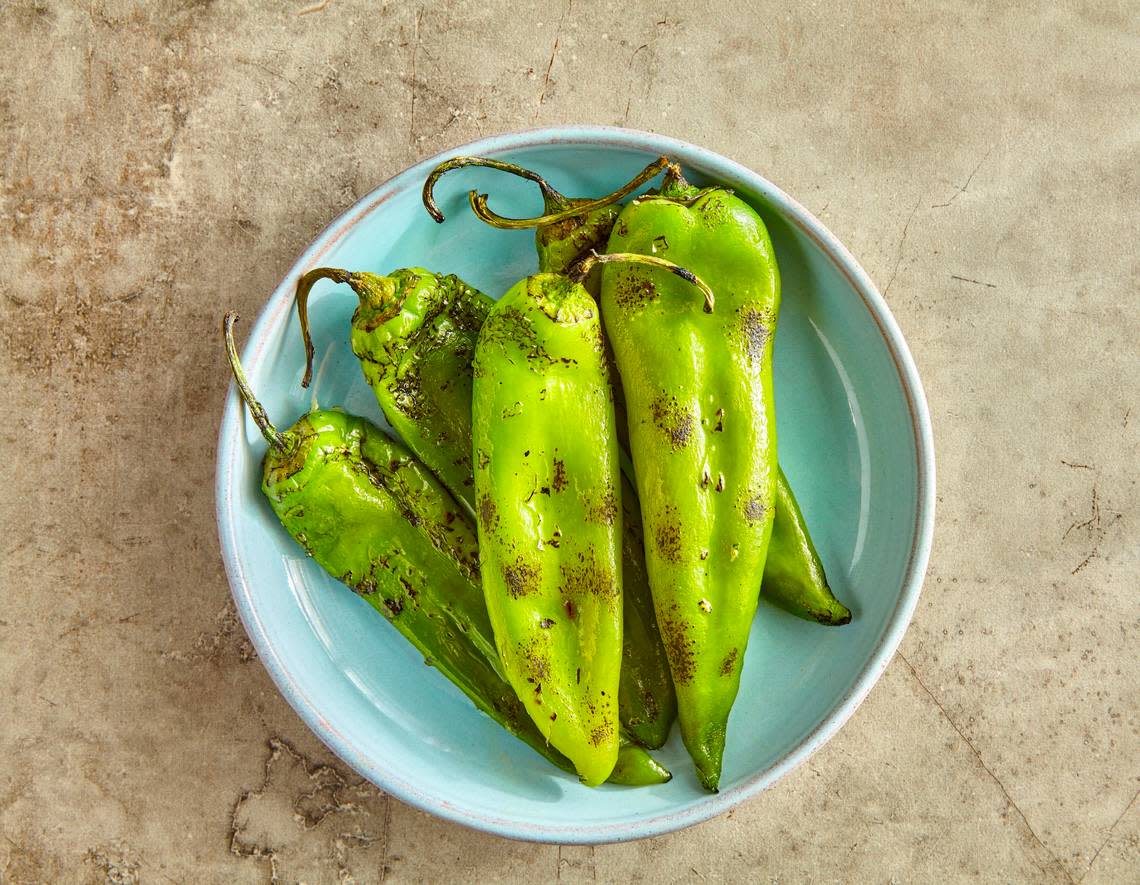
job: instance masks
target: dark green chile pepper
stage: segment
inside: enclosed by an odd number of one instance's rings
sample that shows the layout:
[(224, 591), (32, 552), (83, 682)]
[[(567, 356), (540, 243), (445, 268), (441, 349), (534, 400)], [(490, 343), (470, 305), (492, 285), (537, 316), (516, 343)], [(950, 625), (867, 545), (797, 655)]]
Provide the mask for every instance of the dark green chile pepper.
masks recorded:
[[(474, 515), (471, 416), (472, 363), (478, 332), (495, 301), (454, 277), (437, 276), (421, 270), (399, 270), (386, 277), (321, 267), (304, 275), (298, 287), (298, 307), (310, 368), (313, 350), (308, 333), (308, 296), (314, 281), (323, 278), (346, 283), (357, 293), (360, 302), (353, 319), (352, 344), (385, 416), (415, 455), (435, 473)], [(676, 715), (676, 700), (653, 610), (641, 541), (640, 519), (634, 503), (631, 517), (623, 523), (622, 545), (625, 604), (623, 608), (623, 664), (618, 695), (620, 720), (636, 741), (651, 749), (663, 746)], [(622, 477), (623, 510), (633, 490)]]
[(772, 345), (780, 299), (780, 279), (771, 242), (762, 220), (750, 206), (723, 188), (695, 189), (672, 166), (659, 195), (634, 200), (623, 209), (609, 240), (609, 251), (668, 256), (701, 276), (714, 292), (701, 304), (687, 287), (655, 269), (636, 266), (605, 269), (601, 296), (606, 327), (625, 386), (634, 467), (647, 540), (647, 563), (656, 611), (677, 689), (682, 737), (705, 788), (716, 791), (719, 784), (729, 714), (738, 691), (745, 651), (757, 605), (756, 577), (764, 572), (776, 503), (776, 429), (772, 380)]
[[(573, 277), (540, 273), (520, 281), (492, 306), (479, 335), (474, 366), (473, 413), (476, 500), (484, 591), (500, 655), (510, 680), (542, 733), (574, 763), (585, 784), (600, 783), (616, 763), (617, 695), (622, 659), (622, 604), (620, 471), (610, 388), (597, 305), (581, 284), (593, 262), (627, 260), (667, 264), (644, 256), (607, 255), (585, 261)], [(688, 271), (672, 266), (671, 271), (692, 280)]]
[[(240, 366), (232, 331), (236, 315), (226, 314), (224, 329), (227, 351), (238, 390), (269, 445), (263, 464), (262, 489), (286, 530), (321, 567), (366, 599), (435, 667), (470, 698), (475, 706), (560, 768), (574, 771), (568, 760), (551, 748), (530, 720), (511, 686), (504, 679), (481, 589), (475, 528), (456, 502), (412, 454), (367, 420), (335, 410), (313, 410), (284, 432), (276, 430), (251, 391)], [(621, 750), (622, 768), (611, 781), (634, 785), (666, 782), (671, 776), (643, 750), (632, 746)]]
[[(565, 273), (590, 250), (604, 251), (620, 209), (615, 203), (664, 168), (664, 157), (646, 167), (638, 177), (611, 195), (596, 199), (567, 198), (556, 191), (537, 173), (521, 167), (483, 158), (457, 157), (438, 166), (424, 186), (424, 203), (437, 222), (443, 219), (431, 196), (436, 179), (449, 169), (472, 165), (491, 166), (538, 183), (544, 197), (544, 215), (531, 219), (509, 219), (492, 212), (487, 205), (488, 195), (470, 191), (469, 198), (473, 211), (483, 222), (501, 229), (535, 228), (540, 272)], [(768, 561), (760, 588), (761, 598), (798, 617), (826, 625), (843, 625), (851, 621), (851, 612), (833, 595), (798, 503), (782, 470), (777, 475), (776, 508)], [(615, 410), (621, 451), (629, 452), (628, 427), (621, 374), (613, 370)], [(600, 291), (600, 267), (584, 282), (588, 291), (597, 298)], [(587, 212), (577, 220), (566, 215), (570, 211)]]
[(822, 563), (807, 530), (805, 521), (783, 471), (779, 468), (776, 485), (775, 517), (762, 581), (761, 596), (791, 614), (826, 625), (844, 625), (851, 621), (851, 611), (835, 598), (829, 587)]

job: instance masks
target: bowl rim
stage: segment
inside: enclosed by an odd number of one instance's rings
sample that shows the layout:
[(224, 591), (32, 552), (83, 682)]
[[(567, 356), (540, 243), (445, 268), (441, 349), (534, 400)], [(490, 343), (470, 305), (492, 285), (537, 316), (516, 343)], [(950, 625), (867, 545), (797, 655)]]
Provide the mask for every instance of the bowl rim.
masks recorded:
[(242, 412), (234, 383), (229, 385), (217, 446), (215, 494), (221, 552), (235, 604), (250, 639), (277, 688), (309, 728), (344, 762), (371, 783), (409, 805), (471, 828), (518, 840), (566, 844), (603, 844), (657, 836), (712, 819), (776, 783), (818, 751), (854, 713), (893, 658), (917, 605), (931, 550), (935, 505), (935, 472), (933, 434), (927, 403), (915, 363), (897, 324), (878, 289), (848, 249), (803, 206), (763, 176), (720, 154), (672, 137), (631, 129), (590, 124), (527, 129), (494, 135), (448, 149), (396, 173), (338, 216), (310, 243), (277, 286), (250, 329), (242, 360), (250, 371), (265, 358), (265, 336), (269, 327), (292, 310), (296, 278), (312, 267), (369, 212), (409, 186), (400, 181), (422, 181), (436, 164), (456, 154), (494, 155), (555, 144), (613, 147), (679, 156), (696, 162), (714, 178), (743, 181), (777, 207), (784, 217), (815, 242), (860, 297), (877, 326), (895, 366), (908, 407), (915, 444), (917, 489), (914, 538), (899, 598), (872, 653), (844, 697), (794, 748), (737, 786), (711, 795), (687, 809), (664, 812), (626, 823), (543, 825), (462, 808), (375, 764), (322, 715), (313, 699), (303, 691), (271, 643), (255, 607), (243, 567), (236, 554), (236, 520), (232, 493), (238, 445), (244, 443)]

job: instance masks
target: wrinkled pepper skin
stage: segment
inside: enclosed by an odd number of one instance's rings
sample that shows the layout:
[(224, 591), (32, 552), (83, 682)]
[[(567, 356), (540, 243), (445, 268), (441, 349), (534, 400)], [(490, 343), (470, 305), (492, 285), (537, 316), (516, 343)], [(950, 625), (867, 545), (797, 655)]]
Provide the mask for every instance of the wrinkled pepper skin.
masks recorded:
[(624, 209), (611, 235), (607, 251), (656, 255), (686, 267), (710, 285), (717, 299), (711, 313), (689, 287), (664, 272), (637, 266), (604, 268), (601, 307), (626, 393), (633, 462), (645, 530), (647, 564), (656, 611), (678, 696), (680, 732), (704, 787), (718, 790), (729, 713), (737, 694), (745, 651), (758, 601), (757, 587), (765, 566), (776, 504), (777, 456), (772, 371), (772, 343), (780, 301), (780, 279), (770, 238), (761, 219), (748, 205), (722, 188), (697, 192), (677, 174), (668, 176), (659, 196), (636, 199)]
[[(288, 431), (279, 434), (270, 425), (262, 430), (271, 444), (263, 461), (262, 490), (285, 529), (323, 569), (359, 594), (483, 712), (563, 770), (574, 771), (568, 760), (551, 747), (530, 720), (512, 687), (504, 678), (480, 584), (475, 525), (443, 487), (409, 451), (367, 420), (336, 410), (317, 409), (300, 418)], [(634, 785), (666, 782), (672, 776), (643, 750), (629, 745), (621, 749), (621, 772), (610, 782)], [(262, 411), (250, 394), (251, 411)]]
[(780, 608), (801, 618), (830, 626), (848, 624), (851, 619), (851, 611), (835, 598), (830, 588), (819, 556), (806, 528), (806, 522), (781, 468), (777, 474), (776, 497), (776, 514), (762, 581), (761, 596)]
[[(404, 310), (376, 325), (372, 320), (389, 312), (387, 297), (371, 295), (387, 291), (385, 279), (418, 281), (425, 272), (399, 269), (385, 278), (370, 274), (336, 271), (361, 294), (361, 306), (353, 323), (353, 347), (382, 408), (395, 427), (394, 416), (404, 419), (401, 402), (393, 393), (394, 385), (384, 382), (385, 378), (446, 379), (447, 384), (416, 383), (415, 413), (432, 416), (433, 426), (401, 437), (418, 458), (440, 476), (438, 465), (450, 468), (466, 463), (470, 468), (465, 476), (452, 471), (451, 491), (473, 514), (475, 510), (473, 473), (470, 469), (472, 445), (471, 424), (471, 391), (474, 353), (479, 329), (495, 301), (461, 281), (448, 286), (448, 322), (424, 323), (404, 316)], [(619, 694), (619, 714), (623, 725), (637, 742), (651, 750), (664, 745), (676, 716), (676, 699), (652, 605), (642, 546), (640, 520), (631, 485), (622, 477), (622, 507), (629, 516), (623, 522), (622, 542), (625, 601), (623, 608), (623, 658)], [(421, 301), (410, 298), (403, 302), (405, 311)], [(423, 332), (435, 328), (445, 329), (447, 334)], [(634, 503), (631, 513), (626, 500), (627, 494)]]
[(595, 303), (581, 285), (559, 275), (540, 274), (516, 283), (491, 309), (479, 335), (474, 363), (473, 410), (476, 507), (484, 592), (499, 652), (509, 679), (540, 730), (558, 750), (572, 760), (583, 782), (592, 787), (608, 778), (617, 761), (619, 677), (622, 659), (622, 602), (620, 476), (611, 392), (602, 351), (602, 333)]
[[(544, 197), (544, 215), (524, 223), (535, 228), (535, 240), (540, 272), (565, 273), (592, 251), (604, 251), (621, 208), (612, 201), (626, 195), (666, 166), (664, 157), (646, 167), (639, 176), (610, 196), (596, 199), (566, 197), (551, 188), (537, 173), (509, 164), (478, 158), (461, 158), (441, 164), (441, 169), (488, 164), (538, 182)], [(771, 602), (794, 615), (825, 625), (841, 625), (850, 622), (850, 612), (833, 596), (798, 504), (782, 471), (777, 476), (777, 503), (769, 555), (776, 563), (776, 571), (770, 580), (766, 572), (760, 590), (762, 598), (771, 594)], [(607, 354), (611, 362), (619, 442), (622, 452), (630, 451), (623, 386), (607, 342)], [(487, 196), (471, 194), (472, 208), (480, 218), (493, 226), (516, 228), (525, 224), (519, 220), (504, 219), (487, 209)], [(601, 268), (593, 268), (583, 285), (596, 299), (600, 294)], [(425, 186), (425, 203), (437, 221), (443, 220), (430, 194), (437, 176), (433, 175)], [(644, 735), (647, 747), (659, 746), (656, 736)], [(567, 212), (584, 207), (583, 215), (567, 216)]]
[(308, 352), (307, 293), (315, 279), (328, 278), (349, 284), (360, 300), (352, 320), (351, 345), (382, 411), (395, 431), (459, 501), (472, 508), (471, 421), (471, 373), (454, 373), (455, 358), (471, 362), (475, 340), (492, 299), (452, 275), (436, 274), (421, 268), (398, 269), (386, 276), (364, 272), (354, 273), (332, 268), (321, 268), (306, 274), (298, 291), (298, 304), (305, 318), (303, 326)]

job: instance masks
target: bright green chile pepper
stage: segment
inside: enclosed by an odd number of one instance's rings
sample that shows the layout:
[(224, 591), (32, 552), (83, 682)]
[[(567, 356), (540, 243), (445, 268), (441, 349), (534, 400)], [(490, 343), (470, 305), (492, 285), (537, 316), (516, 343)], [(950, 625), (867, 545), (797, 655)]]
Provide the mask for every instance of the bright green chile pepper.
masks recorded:
[(476, 504), (484, 592), (500, 655), (510, 681), (536, 724), (553, 746), (572, 760), (584, 784), (597, 785), (610, 775), (617, 761), (619, 682), (622, 646), (621, 520), (619, 470), (610, 386), (603, 357), (601, 326), (594, 301), (577, 281), (542, 273), (517, 283), (491, 308), (479, 334), (474, 363), (473, 412)]
[[(648, 166), (638, 177), (612, 194), (597, 199), (567, 198), (556, 191), (537, 173), (515, 165), (481, 158), (461, 157), (441, 164), (430, 176), (424, 188), (425, 205), (437, 222), (443, 219), (431, 195), (435, 183), (443, 172), (464, 166), (485, 165), (537, 182), (544, 196), (544, 215), (531, 219), (504, 218), (487, 208), (488, 195), (469, 192), (471, 208), (483, 222), (501, 229), (535, 228), (540, 271), (564, 273), (591, 251), (604, 251), (621, 208), (614, 204), (664, 168), (664, 157)], [(843, 625), (851, 621), (851, 612), (834, 596), (796, 499), (782, 469), (777, 472), (776, 507), (768, 559), (760, 589), (761, 598), (798, 617), (826, 625)], [(612, 371), (619, 440), (623, 453), (630, 451), (624, 393), (620, 372)], [(600, 288), (600, 268), (596, 268), (583, 284), (597, 299)], [(566, 217), (572, 211), (587, 213), (577, 217)]]
[(696, 189), (672, 166), (659, 195), (636, 199), (623, 209), (610, 237), (609, 251), (664, 256), (689, 268), (708, 283), (716, 297), (701, 302), (688, 287), (655, 269), (636, 266), (604, 269), (602, 293), (603, 315), (626, 391), (633, 461), (646, 535), (647, 564), (657, 614), (678, 695), (681, 734), (704, 787), (718, 790), (729, 714), (738, 691), (745, 651), (758, 601), (756, 578), (764, 571), (775, 511), (778, 468), (772, 373), (772, 345), (780, 299), (780, 278), (770, 238), (762, 220), (750, 206), (723, 188)]
[[(594, 261), (647, 260), (640, 256), (606, 256), (584, 262), (574, 276), (538, 273), (517, 283), (492, 307), (478, 337), (474, 367), (473, 411), (476, 500), (484, 591), (498, 648), (509, 678), (539, 728), (574, 763), (585, 784), (599, 783), (613, 769), (618, 716), (617, 694), (622, 658), (621, 486), (612, 398), (597, 304), (580, 283)], [(692, 278), (688, 272), (674, 267), (671, 271)]]
[[(320, 267), (303, 275), (296, 298), (307, 355), (306, 381), (310, 376), (314, 349), (309, 334), (308, 301), (312, 286), (319, 278), (348, 283), (360, 300), (353, 318), (351, 343), (385, 416), (417, 457), (440, 478), (459, 501), (475, 514), (474, 476), (471, 464), (472, 365), (477, 336), (494, 300), (456, 278), (416, 269), (395, 271), (387, 276)], [(651, 749), (663, 746), (676, 715), (676, 700), (654, 614), (642, 550), (640, 519), (634, 502), (622, 534), (623, 578), (626, 594), (623, 610), (623, 664), (618, 695), (620, 721), (635, 741)], [(623, 476), (623, 488), (631, 490)]]
[[(286, 530), (322, 568), (366, 599), (435, 667), (470, 698), (475, 706), (560, 768), (572, 772), (570, 761), (551, 748), (530, 720), (511, 686), (504, 679), (481, 589), (475, 528), (456, 502), (412, 454), (367, 420), (336, 410), (314, 409), (285, 432), (277, 431), (254, 396), (241, 369), (231, 329), (236, 316), (227, 313), (224, 330), (229, 359), (240, 394), (269, 444), (263, 463), (262, 489)], [(671, 775), (641, 749), (628, 745), (621, 750), (621, 764), (611, 782), (635, 785), (667, 782)]]

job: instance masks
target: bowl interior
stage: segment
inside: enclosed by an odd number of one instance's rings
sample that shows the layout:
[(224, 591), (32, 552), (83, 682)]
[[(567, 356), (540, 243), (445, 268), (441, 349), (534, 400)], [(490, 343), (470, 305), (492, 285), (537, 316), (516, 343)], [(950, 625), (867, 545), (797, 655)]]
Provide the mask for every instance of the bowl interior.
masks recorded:
[[(564, 841), (602, 841), (651, 835), (702, 819), (775, 780), (830, 736), (881, 671), (910, 615), (924, 563), (924, 487), (915, 390), (908, 391), (879, 317), (869, 307), (857, 273), (836, 259), (828, 234), (764, 180), (706, 152), (672, 142), (645, 142), (628, 133), (552, 140), (533, 132), (472, 147), (537, 169), (568, 195), (593, 195), (614, 189), (663, 150), (677, 157), (697, 183), (713, 178), (730, 186), (755, 206), (769, 226), (780, 264), (784, 290), (775, 357), (780, 462), (794, 487), (837, 595), (853, 609), (854, 622), (842, 628), (822, 628), (762, 604), (748, 646), (740, 694), (730, 720), (721, 794), (712, 797), (699, 787), (676, 731), (658, 757), (675, 773), (672, 783), (651, 789), (587, 788), (560, 772), (477, 711), (369, 606), (311, 562), (281, 528), (258, 489), (264, 443), (231, 394), (221, 433), (219, 456), (219, 516), (223, 546), (239, 609), (262, 658), (290, 702), (324, 740), (359, 772), (407, 802), (474, 826), (517, 837)], [(408, 265), (456, 274), (496, 297), (535, 268), (532, 233), (494, 231), (474, 219), (465, 203), (468, 188), (490, 192), (492, 208), (509, 215), (533, 215), (541, 206), (534, 186), (506, 175), (472, 168), (444, 177), (437, 192), (447, 223), (433, 224), (421, 206), (419, 191), (428, 166), (422, 163), (381, 187), (322, 234), (273, 297), (251, 333), (243, 358), (253, 387), (279, 427), (291, 422), (316, 402), (340, 406), (387, 426), (347, 344), (354, 298), (346, 287), (318, 284), (310, 304), (318, 362), (311, 395), (299, 386), (304, 358), (291, 294), (300, 270), (321, 264), (383, 272)]]

